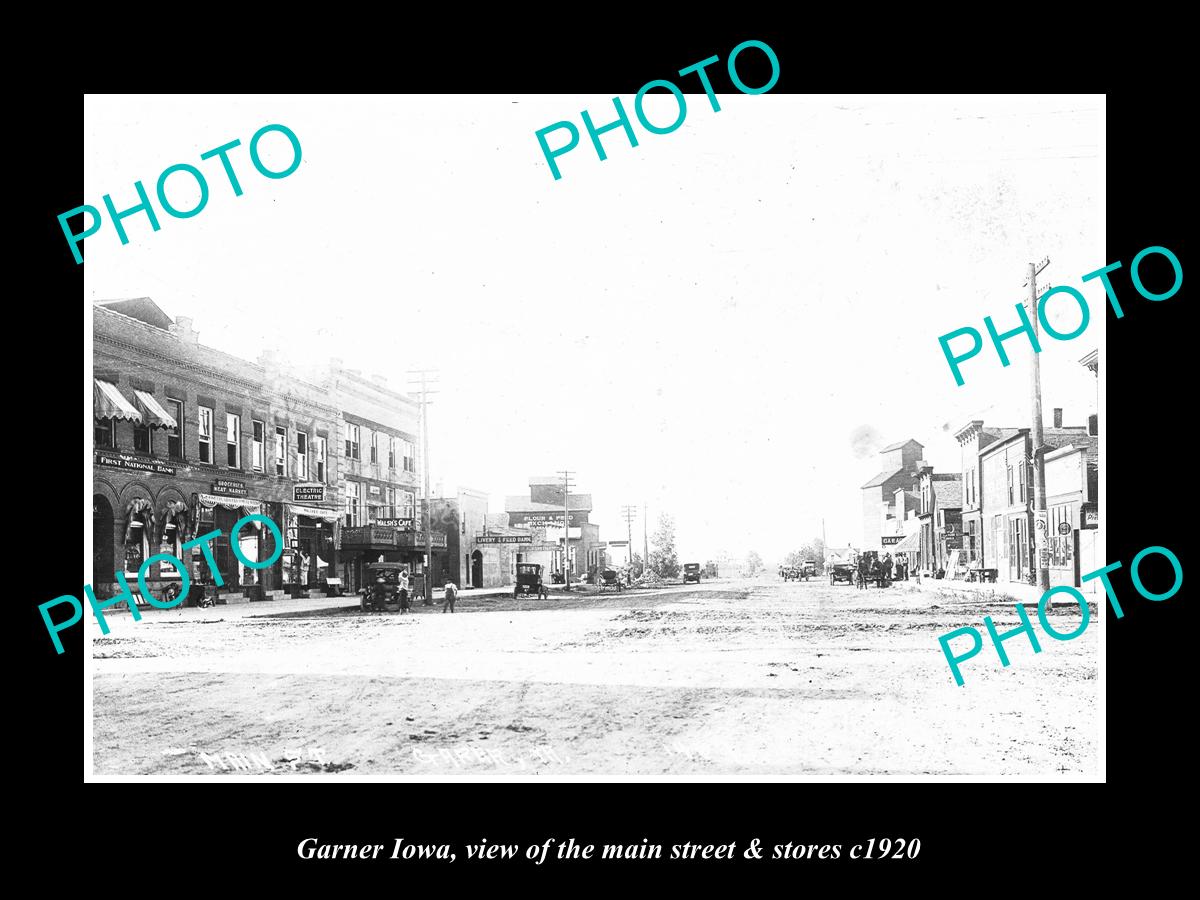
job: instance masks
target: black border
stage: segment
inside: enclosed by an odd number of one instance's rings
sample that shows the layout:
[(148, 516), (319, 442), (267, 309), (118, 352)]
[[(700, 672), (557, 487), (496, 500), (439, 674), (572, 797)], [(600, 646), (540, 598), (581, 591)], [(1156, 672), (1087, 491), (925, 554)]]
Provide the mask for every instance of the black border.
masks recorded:
[[(806, 886), (819, 869), (842, 882), (963, 872), (972, 887), (988, 876), (1015, 879), (1026, 854), (1064, 852), (1084, 839), (1114, 835), (1096, 800), (1046, 785), (889, 784), (839, 785), (393, 784), (295, 790), (253, 787), (254, 798), (194, 791), (189, 786), (89, 785), (81, 794), (83, 763), (80, 738), (81, 628), (65, 634), (66, 654), (55, 655), (35, 605), (78, 589), (76, 559), (57, 537), (78, 508), (79, 451), (72, 438), (53, 442), (38, 466), (36, 508), (58, 511), (35, 525), (34, 554), (18, 595), (30, 638), (19, 698), (27, 704), (25, 760), (42, 792), (29, 824), (137, 848), (138, 877), (176, 874), (182, 861), (190, 883), (233, 883), (224, 866), (197, 865), (205, 848), (250, 878), (298, 875), (307, 886), (355, 884), (365, 875), (387, 878), (410, 870), (381, 865), (301, 864), (294, 849), (302, 837), (385, 843), (400, 833), (459, 843), (485, 836), (492, 842), (526, 843), (571, 835), (584, 842), (700, 841), (853, 843), (871, 836), (918, 836), (924, 844), (917, 863), (873, 867), (791, 863)], [(1011, 19), (986, 33), (967, 32), (967, 22), (941, 22), (955, 37), (945, 41), (924, 22), (876, 21), (864, 40), (858, 23), (793, 23), (768, 29), (715, 26), (653, 35), (631, 18), (616, 37), (576, 26), (549, 38), (532, 31), (524, 42), (430, 33), (387, 49), (380, 37), (352, 50), (303, 48), (315, 71), (301, 75), (294, 48), (235, 66), (145, 73), (161, 91), (360, 90), (563, 93), (565, 115), (575, 110), (574, 93), (632, 94), (644, 83), (755, 37), (772, 45), (782, 65), (775, 93), (1071, 91), (1108, 92), (1108, 256), (1127, 265), (1113, 280), (1125, 302), (1125, 319), (1108, 316), (1108, 348), (1101, 360), (1108, 382), (1106, 533), (1109, 559), (1126, 561), (1150, 543), (1170, 547), (1188, 570), (1183, 490), (1190, 480), (1190, 446), (1183, 362), (1188, 359), (1184, 291), (1162, 304), (1141, 301), (1128, 283), (1128, 262), (1142, 247), (1158, 244), (1172, 248), (1187, 270), (1183, 230), (1184, 148), (1175, 126), (1185, 106), (1163, 56), (1133, 61), (1110, 56), (1111, 34), (1091, 45), (1071, 15), (1056, 21), (1041, 10), (1036, 25), (1048, 52), (1056, 26), (1072, 39), (1061, 55), (1040, 52)], [(1168, 790), (1187, 749), (1185, 592), (1157, 605), (1135, 598), (1125, 570), (1112, 578), (1127, 611), (1119, 621), (1108, 611), (1108, 780), (1150, 793)], [(77, 304), (83, 280), (64, 243), (55, 216), (83, 202), (78, 182), (79, 91), (40, 92), (27, 114), (40, 130), (33, 177), (21, 180), (31, 212), (18, 218), (37, 256), (33, 331), (55, 345), (50, 366), (38, 367), (39, 407), (73, 411), (75, 399), (88, 377), (60, 344), (58, 307)], [(784, 865), (710, 864), (656, 868), (654, 877), (698, 876), (707, 884), (744, 882), (747, 871), (781, 872)], [(613, 874), (637, 884), (648, 863), (575, 865), (520, 868), (520, 873)], [(474, 874), (493, 880), (505, 870), (480, 867), (424, 870), (442, 883)], [(273, 63), (288, 63), (292, 76), (282, 84), (251, 73)], [(1140, 64), (1155, 81), (1144, 88), (1113, 83)], [(148, 84), (98, 84), (95, 90), (139, 90)], [(727, 93), (722, 66), (713, 66), (714, 87)], [(1117, 853), (1135, 853), (1127, 831)], [(112, 47), (133, 40), (113, 33)], [(1166, 825), (1150, 820), (1158, 839)], [(756, 84), (752, 62), (743, 77)]]

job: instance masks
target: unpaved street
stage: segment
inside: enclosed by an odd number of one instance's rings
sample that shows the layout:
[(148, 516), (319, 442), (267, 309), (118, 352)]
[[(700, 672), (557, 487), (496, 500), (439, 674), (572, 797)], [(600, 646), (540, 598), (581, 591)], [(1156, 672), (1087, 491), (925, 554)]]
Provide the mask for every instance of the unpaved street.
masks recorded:
[[(96, 774), (204, 774), (318, 772), (373, 774), (845, 775), (1096, 775), (1098, 615), (1080, 638), (1062, 643), (1039, 634), (1044, 652), (1035, 656), (1024, 635), (1005, 642), (1013, 664), (1003, 669), (985, 636), (985, 650), (963, 666), (966, 686), (956, 687), (937, 640), (941, 634), (992, 615), (1000, 632), (1019, 624), (1010, 600), (965, 598), (904, 587), (863, 591), (821, 580), (788, 584), (773, 579), (668, 588), (658, 592), (514, 601), (509, 597), (463, 599), (455, 616), (419, 606), (415, 615), (360, 613), (350, 599), (148, 612), (141, 622), (113, 615), (111, 634), (94, 645), (94, 756)], [(1077, 624), (1078, 611), (1060, 613), (1064, 633)]]

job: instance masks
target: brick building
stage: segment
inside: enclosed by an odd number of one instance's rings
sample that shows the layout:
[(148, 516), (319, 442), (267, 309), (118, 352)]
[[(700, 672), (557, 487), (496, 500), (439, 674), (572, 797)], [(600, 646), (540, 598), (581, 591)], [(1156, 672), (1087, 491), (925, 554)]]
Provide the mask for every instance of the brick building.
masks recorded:
[[(254, 363), (200, 344), (189, 317), (170, 318), (149, 298), (99, 302), (93, 305), (94, 399), (93, 510), (93, 586), (99, 596), (112, 596), (117, 588), (114, 572), (122, 571), (136, 592), (136, 575), (144, 560), (163, 552), (182, 557), (181, 545), (199, 534), (221, 530), (211, 549), (225, 586), (204, 588), (224, 603), (316, 592), (336, 568), (340, 523), (334, 490), (339, 478), (338, 457), (331, 448), (338, 435), (338, 413), (320, 386), (294, 376), (266, 357)], [(285, 544), (272, 566), (257, 570), (240, 563), (229, 544), (233, 523), (248, 513), (264, 514), (280, 527)], [(270, 530), (251, 525), (240, 532), (238, 549), (249, 560), (267, 560), (276, 550)], [(200, 594), (198, 585), (213, 581), (199, 546), (184, 559), (194, 586), (189, 604)], [(147, 569), (147, 585), (156, 596), (180, 577), (170, 564), (154, 563)]]
[(434, 584), (441, 587), (448, 579), (461, 587), (496, 587), (511, 583), (508, 567), (501, 565), (499, 550), (500, 545), (478, 540), (488, 531), (488, 495), (481, 491), (460, 487), (456, 496), (436, 498), (432, 501), (433, 532), (444, 535), (446, 542), (446, 554), (435, 554)]
[(588, 572), (588, 568), (598, 556), (595, 551), (602, 550), (598, 527), (588, 521), (592, 506), (591, 494), (567, 494), (568, 533), (564, 541), (564, 493), (561, 478), (553, 476), (530, 477), (528, 495), (506, 496), (505, 507), (509, 526), (530, 529), (532, 542), (526, 547), (518, 547), (518, 562), (531, 562), (543, 564), (550, 575), (561, 576), (564, 572), (564, 543), (566, 547), (565, 563), (576, 580)]
[[(336, 450), (340, 462), (336, 493), (343, 524), (339, 573), (347, 590), (353, 591), (365, 584), (365, 566), (375, 561), (400, 562), (410, 566), (414, 593), (423, 591), (425, 547), (421, 481), (422, 462), (418, 453), (420, 412), (418, 402), (406, 393), (391, 389), (384, 377), (345, 367), (340, 359), (332, 359), (327, 365), (311, 370), (311, 378), (323, 387), (331, 404), (338, 410)], [(432, 528), (435, 582), (445, 563), (447, 543), (444, 528)]]

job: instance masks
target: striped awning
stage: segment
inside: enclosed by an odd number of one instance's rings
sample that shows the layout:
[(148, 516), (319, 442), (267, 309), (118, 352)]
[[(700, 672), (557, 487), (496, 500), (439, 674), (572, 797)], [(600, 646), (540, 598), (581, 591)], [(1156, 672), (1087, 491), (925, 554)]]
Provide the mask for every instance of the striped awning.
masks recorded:
[(141, 390), (134, 390), (135, 402), (141, 413), (142, 421), (151, 427), (177, 428), (177, 422), (157, 401), (152, 394)]
[(906, 537), (903, 541), (891, 548), (891, 552), (915, 552), (919, 550), (920, 536), (920, 532), (913, 532)]
[(94, 378), (94, 418), (99, 419), (125, 419), (136, 422), (142, 421), (141, 414), (125, 398), (117, 387), (110, 382)]

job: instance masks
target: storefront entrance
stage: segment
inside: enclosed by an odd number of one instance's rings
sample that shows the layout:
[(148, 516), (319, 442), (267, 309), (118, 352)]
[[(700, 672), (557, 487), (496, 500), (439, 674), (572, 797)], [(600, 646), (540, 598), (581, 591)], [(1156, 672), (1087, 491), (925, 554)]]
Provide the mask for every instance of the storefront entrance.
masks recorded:
[(1010, 549), (1009, 562), (1009, 581), (1023, 582), (1029, 571), (1029, 557), (1028, 528), (1025, 516), (1010, 519), (1009, 544)]
[(93, 571), (92, 582), (99, 596), (99, 586), (114, 582), (114, 541), (115, 535), (113, 511), (112, 505), (105, 496), (98, 494), (93, 496)]
[(471, 587), (478, 588), (484, 586), (483, 565), (483, 555), (481, 551), (475, 550), (471, 556), (471, 565), (470, 569), (471, 573), (470, 583)]

